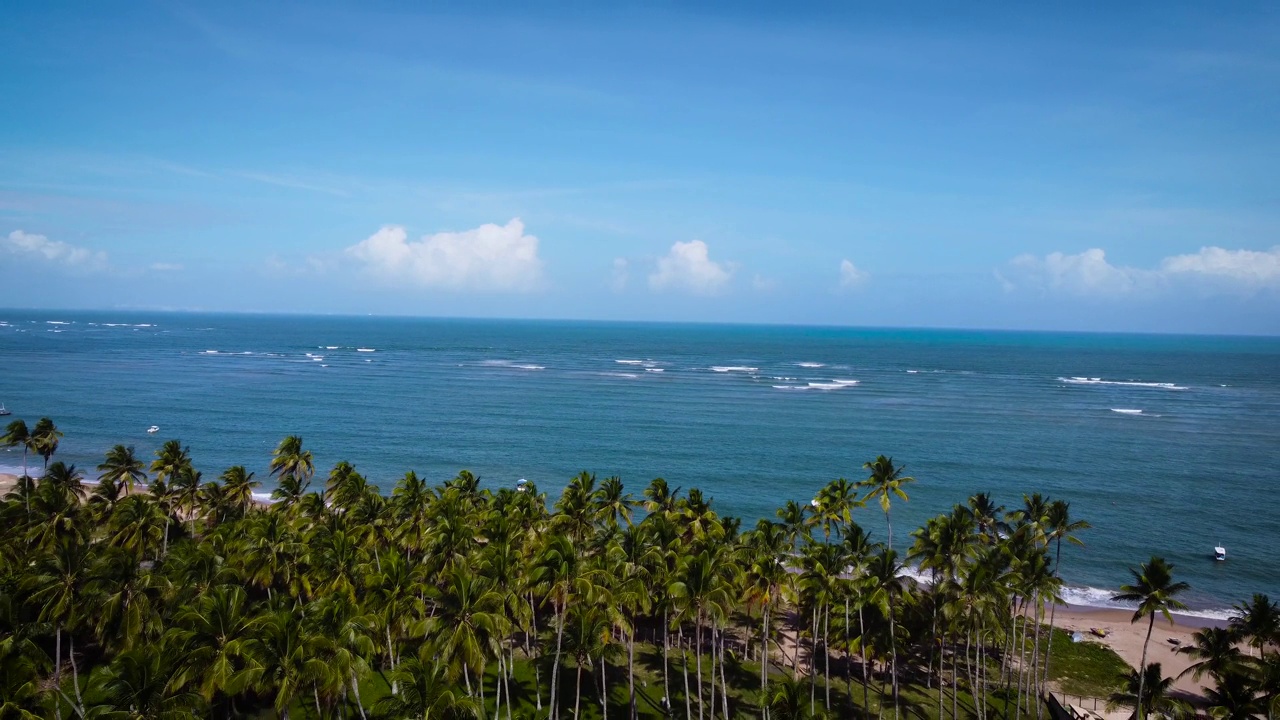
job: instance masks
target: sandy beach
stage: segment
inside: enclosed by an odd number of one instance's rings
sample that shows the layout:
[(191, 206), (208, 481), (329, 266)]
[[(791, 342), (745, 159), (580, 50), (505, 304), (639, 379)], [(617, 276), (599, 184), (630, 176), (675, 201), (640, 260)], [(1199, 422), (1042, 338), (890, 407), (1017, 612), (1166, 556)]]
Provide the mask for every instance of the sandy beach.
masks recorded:
[[(1145, 619), (1137, 623), (1131, 622), (1133, 613), (1125, 610), (1096, 608), (1080, 606), (1066, 606), (1057, 608), (1055, 626), (1068, 631), (1079, 631), (1089, 640), (1105, 644), (1133, 667), (1137, 667), (1142, 659), (1143, 646), (1148, 625)], [(1226, 625), (1224, 621), (1174, 614), (1175, 623), (1171, 625), (1161, 616), (1157, 616), (1148, 651), (1148, 663), (1160, 662), (1164, 675), (1176, 677), (1195, 661), (1189, 656), (1175, 652), (1178, 647), (1193, 644), (1192, 634), (1203, 627)], [(1197, 682), (1189, 676), (1175, 680), (1174, 688), (1190, 695), (1201, 696), (1201, 686), (1212, 681), (1206, 677)], [(1106, 631), (1107, 637), (1100, 638), (1090, 633), (1091, 628)]]
[(15, 487), (18, 477), (17, 475), (0, 473), (0, 499), (2, 497)]

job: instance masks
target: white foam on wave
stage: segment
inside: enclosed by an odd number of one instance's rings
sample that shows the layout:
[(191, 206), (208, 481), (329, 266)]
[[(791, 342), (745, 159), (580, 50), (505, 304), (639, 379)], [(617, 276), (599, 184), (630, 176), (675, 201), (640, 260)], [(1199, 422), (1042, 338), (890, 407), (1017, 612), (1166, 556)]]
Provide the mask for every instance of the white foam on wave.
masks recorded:
[(913, 369), (910, 369), (906, 370), (906, 373), (911, 374), (916, 374), (920, 372), (921, 371)]
[(46, 324), (55, 325), (66, 325), (73, 324), (72, 322), (62, 321), (46, 321)]
[(629, 365), (642, 365), (646, 362), (642, 360), (628, 359), (616, 359), (614, 362), (618, 364)]
[(857, 385), (860, 382), (856, 380), (835, 380), (828, 382), (809, 382), (808, 387), (821, 390), (838, 390)]
[(376, 352), (376, 349), (370, 348), (366, 348), (360, 347), (362, 348), (357, 348), (357, 352), (361, 352), (368, 353)]
[(338, 349), (341, 347), (339, 346), (320, 346), (319, 350), (320, 349), (333, 350)]
[(746, 366), (712, 366), (711, 370), (718, 373), (740, 372), (753, 373), (758, 372), (759, 368)]
[(647, 372), (656, 373), (660, 373), (664, 372), (664, 368), (650, 367), (646, 367), (645, 370)]
[(1119, 386), (1134, 387), (1142, 387), (1175, 390), (1188, 390), (1187, 386), (1178, 385), (1174, 383), (1160, 382), (1120, 381), (1106, 380), (1096, 377), (1086, 377), (1075, 376), (1071, 377), (1059, 377), (1058, 380), (1066, 384), (1081, 385)]
[(1115, 413), (1125, 414), (1130, 415), (1138, 415), (1143, 414), (1143, 409), (1117, 408), (1111, 408), (1110, 410)]
[(818, 368), (825, 367), (825, 363), (815, 362), (797, 362), (796, 365), (803, 368)]
[(271, 493), (257, 492), (252, 492), (251, 495), (253, 500), (260, 503), (273, 504), (279, 501), (271, 497)]
[(636, 373), (618, 372), (604, 372), (598, 374), (605, 377), (611, 377), (629, 379), (636, 379), (640, 377), (640, 375)]
[(205, 354), (214, 355), (219, 354), (219, 350), (206, 350), (201, 353), (201, 354)]
[[(1075, 586), (1065, 585), (1060, 593), (1060, 597), (1066, 604), (1071, 605), (1099, 608), (1127, 610), (1133, 610), (1137, 609), (1137, 604), (1112, 600), (1117, 591), (1085, 586)], [(1176, 614), (1200, 618), (1216, 620), (1228, 620), (1232, 614), (1231, 609), (1198, 609), (1181, 611)]]
[(510, 366), (517, 369), (530, 370), (542, 370), (546, 369), (545, 366), (533, 364), (514, 364)]

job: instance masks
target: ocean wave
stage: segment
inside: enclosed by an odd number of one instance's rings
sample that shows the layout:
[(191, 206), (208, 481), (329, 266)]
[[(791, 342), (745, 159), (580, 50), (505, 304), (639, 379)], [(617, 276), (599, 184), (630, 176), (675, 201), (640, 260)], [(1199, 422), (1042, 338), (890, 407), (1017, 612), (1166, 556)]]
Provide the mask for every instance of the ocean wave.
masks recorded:
[(799, 362), (795, 363), (798, 367), (807, 368), (818, 368), (825, 367), (825, 363), (815, 362)]
[(613, 361), (618, 364), (631, 365), (642, 365), (646, 362), (642, 360), (629, 359), (617, 359)]
[(1143, 409), (1117, 408), (1110, 408), (1111, 412), (1130, 415), (1138, 415), (1143, 414)]
[(712, 366), (710, 369), (715, 372), (719, 373), (740, 372), (753, 373), (758, 372), (759, 368), (746, 366)]
[(1131, 387), (1142, 387), (1175, 390), (1187, 390), (1189, 387), (1166, 382), (1113, 381), (1094, 377), (1074, 377), (1058, 377), (1059, 381), (1067, 384), (1082, 385), (1122, 386)]
[(362, 348), (356, 348), (357, 352), (361, 352), (368, 353), (376, 352), (376, 349), (372, 348), (366, 348), (360, 347)]
[(533, 364), (514, 364), (510, 366), (517, 369), (530, 370), (542, 370), (546, 369), (545, 366)]
[(604, 372), (597, 375), (606, 377), (612, 377), (628, 379), (636, 379), (640, 377), (639, 374), (623, 372)]
[(646, 367), (645, 370), (646, 372), (659, 373), (665, 372), (663, 368), (653, 367)]
[[(1117, 591), (1087, 586), (1075, 586), (1065, 585), (1059, 595), (1067, 605), (1072, 605), (1096, 608), (1126, 610), (1136, 610), (1137, 604), (1112, 600)], [(1175, 614), (1192, 617), (1224, 621), (1229, 619), (1234, 612), (1228, 608), (1219, 609), (1195, 609), (1179, 611)]]
[(827, 382), (809, 382), (804, 385), (772, 385), (771, 387), (775, 389), (790, 390), (818, 390), (827, 391), (838, 390), (853, 387), (861, 383), (857, 380), (838, 380), (840, 379)]
[(55, 325), (67, 325), (74, 324), (73, 322), (61, 321), (46, 321), (46, 324)]

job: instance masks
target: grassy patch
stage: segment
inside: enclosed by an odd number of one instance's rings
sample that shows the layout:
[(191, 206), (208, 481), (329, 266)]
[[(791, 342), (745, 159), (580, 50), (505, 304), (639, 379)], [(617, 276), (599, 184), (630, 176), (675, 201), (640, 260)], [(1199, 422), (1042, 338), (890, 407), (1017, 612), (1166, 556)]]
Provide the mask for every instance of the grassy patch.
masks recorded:
[(1070, 635), (1059, 629), (1055, 629), (1048, 677), (1058, 685), (1062, 692), (1073, 695), (1104, 698), (1124, 687), (1123, 676), (1132, 670), (1127, 663), (1108, 647), (1099, 643), (1087, 641), (1073, 642)]

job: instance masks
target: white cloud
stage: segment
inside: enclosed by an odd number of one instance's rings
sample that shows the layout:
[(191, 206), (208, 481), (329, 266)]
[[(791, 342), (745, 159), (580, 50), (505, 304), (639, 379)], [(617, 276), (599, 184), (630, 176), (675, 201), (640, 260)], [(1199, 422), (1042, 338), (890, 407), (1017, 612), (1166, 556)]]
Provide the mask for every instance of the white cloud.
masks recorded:
[(656, 291), (676, 289), (702, 295), (715, 295), (728, 285), (734, 271), (731, 265), (714, 261), (709, 258), (708, 246), (701, 239), (688, 242), (675, 242), (668, 254), (658, 259), (656, 271), (649, 275), (649, 287)]
[(629, 279), (629, 261), (625, 258), (620, 257), (614, 259), (612, 266), (612, 278), (610, 283), (612, 290), (616, 293), (620, 293), (625, 290)]
[(858, 268), (849, 259), (843, 259), (840, 265), (840, 276), (839, 285), (841, 289), (849, 289), (858, 287), (867, 281), (870, 277), (868, 273)]
[(752, 284), (753, 289), (758, 292), (771, 292), (777, 288), (777, 280), (757, 274), (753, 277)]
[(150, 264), (149, 268), (151, 271), (160, 272), (175, 272), (183, 270), (184, 268), (183, 264), (160, 262)]
[(1268, 287), (1280, 288), (1280, 245), (1268, 251), (1228, 250), (1218, 247), (1205, 247), (1196, 253), (1166, 257), (1153, 269), (1114, 265), (1108, 261), (1103, 250), (1095, 248), (1073, 255), (1055, 252), (1042, 257), (1026, 254), (1013, 259), (1006, 267), (995, 272), (997, 279), (1009, 293), (1021, 289), (1086, 296), (1114, 297), (1138, 293), (1149, 293), (1177, 288), (1214, 292), (1249, 292)]
[(1251, 287), (1274, 286), (1280, 285), (1280, 245), (1265, 251), (1239, 250), (1228, 250), (1218, 247), (1204, 247), (1197, 253), (1166, 257), (1161, 264), (1161, 271), (1166, 275), (1195, 275), (1241, 283)]
[(503, 226), (488, 223), (472, 230), (438, 233), (411, 242), (404, 227), (388, 225), (363, 241), (346, 249), (347, 255), (361, 263), (369, 275), (390, 284), (450, 289), (467, 289), (498, 292), (525, 292), (537, 289), (541, 285), (543, 264), (538, 255), (538, 237), (525, 234), (523, 224), (517, 217)]
[(50, 240), (44, 235), (28, 233), (22, 230), (15, 230), (9, 234), (2, 244), (10, 253), (21, 255), (37, 257), (49, 262), (63, 265), (82, 270), (101, 270), (107, 267), (107, 253), (76, 246), (60, 241)]

